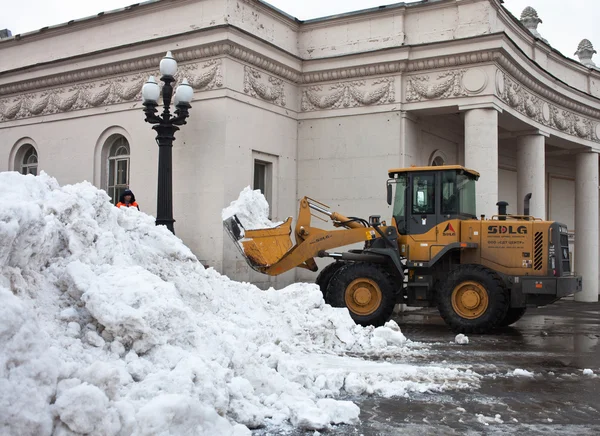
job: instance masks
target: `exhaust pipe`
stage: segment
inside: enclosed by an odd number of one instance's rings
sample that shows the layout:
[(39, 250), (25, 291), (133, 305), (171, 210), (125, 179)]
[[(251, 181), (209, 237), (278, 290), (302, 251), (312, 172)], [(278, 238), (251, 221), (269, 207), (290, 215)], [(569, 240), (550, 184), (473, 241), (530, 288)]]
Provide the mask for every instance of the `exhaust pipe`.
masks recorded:
[(532, 193), (527, 193), (524, 199), (524, 214), (525, 216), (529, 216), (530, 212), (530, 200), (532, 196)]
[(496, 204), (498, 207), (498, 219), (501, 220), (506, 220), (507, 211), (507, 207), (509, 203), (505, 201), (500, 201)]

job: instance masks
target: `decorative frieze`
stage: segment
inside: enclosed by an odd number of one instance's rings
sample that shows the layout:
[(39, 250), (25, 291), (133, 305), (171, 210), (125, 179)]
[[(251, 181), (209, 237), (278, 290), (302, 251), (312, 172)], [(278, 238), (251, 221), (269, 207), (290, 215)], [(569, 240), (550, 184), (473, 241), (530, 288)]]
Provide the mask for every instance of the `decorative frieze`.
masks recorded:
[(387, 77), (371, 81), (369, 86), (368, 81), (364, 80), (345, 82), (341, 82), (327, 86), (321, 85), (308, 87), (302, 91), (301, 111), (308, 111), (378, 105), (386, 104), (395, 102), (394, 77)]
[[(600, 110), (595, 109), (586, 104), (582, 104), (580, 100), (565, 97), (554, 89), (543, 85), (532, 76), (524, 72), (509, 58), (505, 56), (500, 56), (497, 60), (498, 63), (513, 79), (549, 102), (553, 103), (580, 113), (586, 115), (596, 118), (600, 118)], [(584, 102), (585, 100), (584, 93), (580, 93)]]
[(502, 71), (498, 70), (496, 76), (496, 92), (499, 98), (511, 107), (531, 119), (546, 126), (567, 134), (596, 142), (600, 142), (600, 125), (596, 122), (588, 118), (581, 115), (560, 107), (534, 94), (534, 93)]
[(284, 83), (282, 79), (264, 74), (269, 78), (263, 78), (263, 74), (257, 70), (247, 66), (244, 66), (244, 92), (254, 97), (260, 98), (266, 101), (282, 106), (286, 106), (286, 100), (284, 92)]
[[(27, 93), (10, 98), (0, 99), (0, 121), (5, 121), (78, 110), (133, 101), (141, 100), (141, 88), (150, 75), (159, 76), (159, 71), (144, 71), (136, 74), (80, 84), (38, 92)], [(214, 60), (199, 64), (180, 65), (176, 78), (178, 82), (185, 77), (193, 88), (199, 90), (206, 90), (223, 86), (220, 60)]]
[[(224, 56), (241, 61), (248, 67), (261, 74), (262, 78), (246, 71), (243, 85), (246, 93), (281, 106), (285, 105), (284, 85), (280, 80), (293, 84), (314, 86), (302, 88), (302, 111), (341, 107), (352, 107), (395, 102), (394, 89), (389, 76), (427, 71), (423, 74), (406, 78), (406, 102), (478, 94), (486, 88), (488, 79), (483, 69), (474, 68), (477, 64), (494, 62), (530, 91), (550, 104), (591, 119), (600, 118), (600, 111), (588, 103), (585, 93), (572, 90), (570, 96), (545, 85), (536, 77), (522, 70), (516, 61), (500, 49), (449, 55), (413, 60), (396, 60), (361, 66), (352, 66), (304, 73), (230, 41), (223, 41), (173, 52), (182, 67), (197, 68), (186, 77), (197, 90), (223, 86), (220, 63)], [(145, 79), (160, 61), (160, 54), (147, 57), (19, 82), (0, 85), (0, 120), (8, 120), (135, 100)], [(557, 126), (575, 126), (571, 130), (583, 135), (587, 131), (582, 121), (577, 124), (561, 121), (565, 116), (558, 112), (552, 119)], [(530, 114), (535, 112), (535, 100), (525, 99), (523, 108)], [(379, 82), (369, 81), (371, 77), (389, 77)], [(332, 82), (338, 85), (320, 85), (324, 82)], [(544, 112), (550, 117), (551, 112), (548, 106)], [(370, 90), (376, 83), (382, 86)], [(443, 73), (430, 73), (440, 69)], [(511, 94), (510, 99), (520, 98)]]
[(469, 95), (462, 83), (463, 76), (467, 70), (451, 70), (445, 72), (430, 74), (412, 76), (407, 78), (406, 93), (406, 101), (410, 102), (435, 99), (440, 99), (452, 97), (459, 97)]

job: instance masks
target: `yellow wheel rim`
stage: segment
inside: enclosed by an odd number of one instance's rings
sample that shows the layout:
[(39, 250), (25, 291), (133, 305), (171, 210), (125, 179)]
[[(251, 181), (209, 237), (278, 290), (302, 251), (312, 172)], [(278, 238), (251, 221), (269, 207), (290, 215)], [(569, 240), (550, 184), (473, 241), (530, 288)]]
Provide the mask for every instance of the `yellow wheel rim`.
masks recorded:
[(479, 283), (472, 281), (466, 281), (457, 285), (454, 289), (452, 295), (452, 305), (455, 312), (462, 317), (468, 319), (476, 319), (483, 315), (487, 310), (489, 303), (488, 294), (485, 288)]
[(363, 316), (373, 314), (381, 304), (382, 300), (382, 293), (376, 282), (367, 278), (358, 278), (351, 282), (347, 287), (345, 293), (345, 302), (348, 309), (357, 315)]

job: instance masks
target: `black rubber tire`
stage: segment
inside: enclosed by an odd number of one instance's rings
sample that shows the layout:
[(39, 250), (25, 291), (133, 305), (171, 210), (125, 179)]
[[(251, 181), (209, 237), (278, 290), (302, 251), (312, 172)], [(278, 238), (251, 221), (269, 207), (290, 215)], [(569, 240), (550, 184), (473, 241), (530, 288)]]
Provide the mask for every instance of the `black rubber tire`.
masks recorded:
[(511, 325), (519, 321), (523, 317), (526, 312), (526, 308), (509, 308), (505, 317), (499, 324), (500, 327), (506, 327)]
[(328, 287), (331, 279), (339, 269), (346, 265), (346, 262), (340, 261), (336, 261), (324, 267), (319, 273), (315, 282), (320, 288), (323, 295), (326, 299), (327, 291)]
[[(480, 334), (487, 333), (498, 326), (505, 319), (509, 306), (509, 295), (500, 277), (491, 270), (479, 265), (462, 265), (450, 273), (446, 281), (438, 291), (437, 300), (439, 313), (452, 330), (458, 333), (476, 333)], [(470, 319), (462, 316), (454, 310), (452, 303), (452, 294), (457, 285), (466, 281), (472, 281), (481, 285), (487, 294), (488, 302), (488, 307), (482, 315), (474, 319)]]
[[(326, 302), (334, 307), (347, 307), (355, 323), (365, 326), (372, 325), (377, 327), (385, 324), (391, 317), (396, 303), (395, 292), (395, 283), (393, 278), (385, 269), (378, 265), (364, 262), (348, 262), (334, 274), (330, 281), (326, 298)], [(368, 278), (377, 284), (381, 293), (381, 301), (378, 307), (371, 313), (367, 315), (361, 315), (353, 312), (346, 304), (345, 298), (346, 290), (353, 281), (360, 278)]]

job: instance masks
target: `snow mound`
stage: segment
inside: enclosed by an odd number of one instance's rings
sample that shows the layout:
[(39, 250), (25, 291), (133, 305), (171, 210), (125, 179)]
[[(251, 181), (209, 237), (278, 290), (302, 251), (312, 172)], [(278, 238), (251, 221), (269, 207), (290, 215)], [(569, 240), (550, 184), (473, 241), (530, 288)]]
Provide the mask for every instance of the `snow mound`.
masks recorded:
[(248, 186), (240, 192), (238, 199), (231, 202), (230, 206), (226, 207), (222, 212), (222, 220), (224, 221), (232, 216), (236, 215), (246, 230), (250, 230), (275, 227), (283, 223), (281, 222), (273, 222), (269, 220), (269, 205), (266, 199), (260, 190), (253, 190)]
[(422, 367), (369, 360), (383, 351), (402, 360), (414, 352), (422, 354), (425, 346), (409, 342), (393, 322), (379, 329), (356, 326), (346, 310), (325, 305), (318, 285), (297, 283), (282, 290), (262, 291), (250, 284), (235, 282), (211, 269), (204, 269), (189, 249), (163, 226), (155, 227), (154, 218), (136, 210), (114, 208), (105, 192), (86, 182), (62, 187), (45, 173), (37, 177), (4, 172), (0, 174), (0, 351), (0, 434), (37, 435), (66, 434), (139, 435), (159, 434), (194, 435), (250, 435), (250, 429), (262, 426), (292, 426), (320, 430), (339, 423), (356, 423), (360, 412), (356, 405), (335, 397), (373, 393), (386, 396), (477, 387), (481, 376), (471, 371), (429, 366)]

